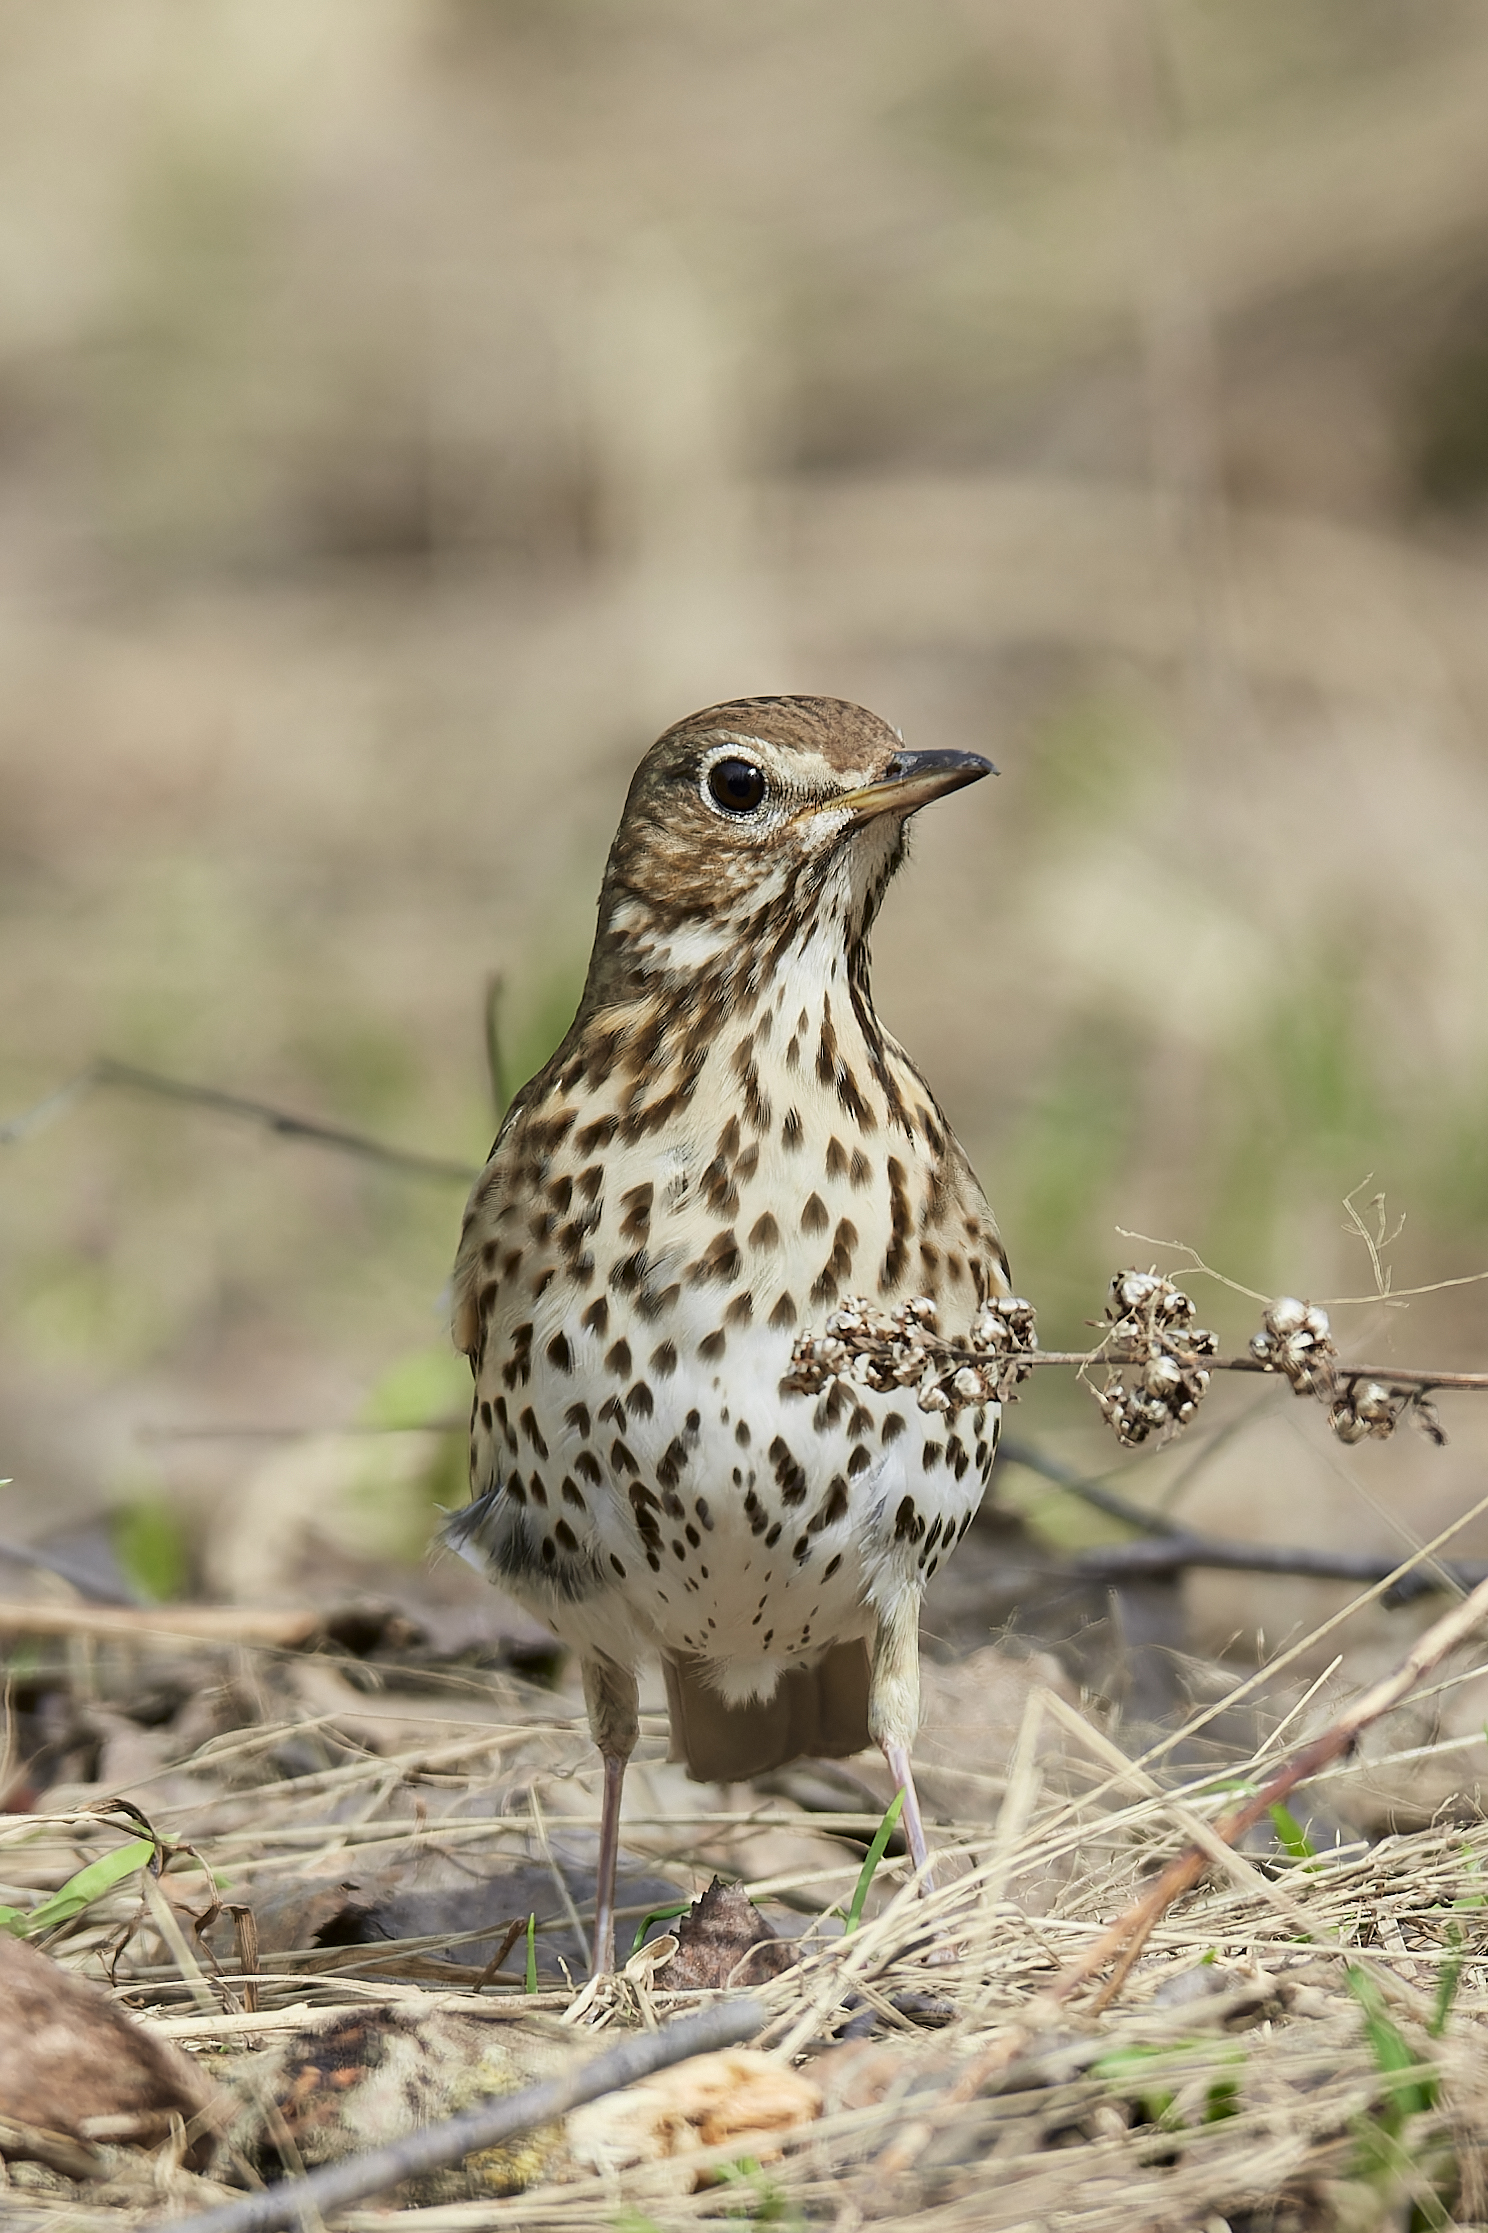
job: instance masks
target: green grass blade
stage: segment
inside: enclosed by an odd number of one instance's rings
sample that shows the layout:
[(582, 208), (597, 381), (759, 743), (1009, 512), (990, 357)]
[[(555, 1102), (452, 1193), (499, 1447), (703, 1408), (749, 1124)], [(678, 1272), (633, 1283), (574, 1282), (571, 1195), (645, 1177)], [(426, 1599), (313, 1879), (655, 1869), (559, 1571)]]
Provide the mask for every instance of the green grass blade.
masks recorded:
[(1287, 1807), (1277, 1801), (1267, 1809), (1278, 1840), (1290, 1857), (1297, 1860), (1316, 1859), (1316, 1849)]
[(896, 1793), (884, 1815), (865, 1858), (848, 1911), (844, 1935), (851, 1935), (859, 1926), (869, 1889), (899, 1820), (904, 1802), (904, 1793), (902, 1786)]
[(157, 1848), (151, 1839), (132, 1840), (84, 1867), (26, 1916), (25, 1936), (35, 1937), (75, 1918), (96, 1900), (113, 1890), (122, 1880), (150, 1862)]
[(1434, 2076), (1420, 2071), (1420, 2060), (1388, 2013), (1381, 1992), (1370, 1974), (1352, 1965), (1345, 1971), (1348, 1987), (1361, 2006), (1367, 2039), (1377, 2068), (1386, 2085), (1392, 2111), (1400, 2119), (1426, 2111), (1435, 2105), (1437, 2088)]
[(536, 1951), (536, 1921), (535, 1912), (530, 1912), (526, 1935), (525, 1992), (534, 1995), (538, 1989), (538, 1981)]
[(1427, 2027), (1429, 2036), (1435, 2039), (1443, 2035), (1452, 2010), (1464, 1962), (1463, 1936), (1458, 1926), (1453, 1923), (1448, 1925), (1447, 1942), (1449, 1951), (1438, 1977), (1432, 2014)]
[(673, 1919), (689, 1913), (693, 1904), (689, 1899), (663, 1906), (650, 1911), (641, 1919), (634, 1936), (631, 1949), (632, 1957), (641, 1950), (647, 1933), (654, 1923)]

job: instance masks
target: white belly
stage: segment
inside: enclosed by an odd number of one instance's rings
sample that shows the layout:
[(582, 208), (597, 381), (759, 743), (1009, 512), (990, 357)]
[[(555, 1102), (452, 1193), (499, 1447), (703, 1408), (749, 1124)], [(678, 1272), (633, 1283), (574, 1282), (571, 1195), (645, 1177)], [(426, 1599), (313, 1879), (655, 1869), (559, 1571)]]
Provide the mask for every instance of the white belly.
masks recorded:
[[(697, 1353), (717, 1314), (690, 1309), (686, 1296), (651, 1346), (584, 1329), (577, 1311), (549, 1321), (532, 1343), (530, 1377), (492, 1401), (489, 1426), (478, 1408), (475, 1433), (489, 1436), (485, 1493), (452, 1523), (447, 1537), (576, 1649), (603, 1652), (626, 1666), (648, 1647), (708, 1661), (718, 1689), (730, 1701), (772, 1694), (784, 1664), (813, 1660), (828, 1644), (871, 1634), (879, 1611), (928, 1579), (969, 1523), (985, 1489), (998, 1429), (998, 1407), (963, 1411), (955, 1422), (919, 1410), (909, 1389), (886, 1395), (838, 1386), (817, 1398), (779, 1391), (792, 1349), (790, 1333), (754, 1325), (729, 1330), (725, 1354), (714, 1361)], [(555, 1371), (546, 1358), (555, 1333), (563, 1336), (570, 1368)]]

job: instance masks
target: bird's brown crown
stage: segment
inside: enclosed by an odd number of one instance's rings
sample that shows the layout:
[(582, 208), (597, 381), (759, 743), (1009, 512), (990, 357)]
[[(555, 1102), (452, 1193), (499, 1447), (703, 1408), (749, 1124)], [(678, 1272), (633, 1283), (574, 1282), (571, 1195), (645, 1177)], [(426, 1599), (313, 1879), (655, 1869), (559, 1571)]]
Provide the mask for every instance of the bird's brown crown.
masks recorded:
[[(898, 733), (872, 712), (842, 700), (809, 697), (765, 697), (732, 701), (697, 712), (663, 734), (636, 769), (606, 868), (587, 1006), (636, 993), (660, 972), (685, 977), (731, 949), (778, 941), (826, 914), (839, 941), (851, 947), (863, 939), (902, 854), (904, 820), (925, 797), (986, 772), (989, 764), (968, 754), (908, 754)], [(936, 762), (936, 781), (917, 796), (906, 775)]]

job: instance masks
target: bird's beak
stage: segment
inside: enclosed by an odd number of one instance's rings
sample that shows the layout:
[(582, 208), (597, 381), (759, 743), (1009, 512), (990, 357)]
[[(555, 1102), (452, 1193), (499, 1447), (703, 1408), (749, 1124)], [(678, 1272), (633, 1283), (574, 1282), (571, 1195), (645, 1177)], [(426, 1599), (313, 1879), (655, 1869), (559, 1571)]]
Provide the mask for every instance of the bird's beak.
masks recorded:
[(897, 753), (882, 778), (842, 795), (831, 802), (833, 809), (848, 809), (856, 818), (867, 819), (887, 811), (904, 816), (941, 796), (999, 771), (987, 758), (974, 753), (948, 750)]

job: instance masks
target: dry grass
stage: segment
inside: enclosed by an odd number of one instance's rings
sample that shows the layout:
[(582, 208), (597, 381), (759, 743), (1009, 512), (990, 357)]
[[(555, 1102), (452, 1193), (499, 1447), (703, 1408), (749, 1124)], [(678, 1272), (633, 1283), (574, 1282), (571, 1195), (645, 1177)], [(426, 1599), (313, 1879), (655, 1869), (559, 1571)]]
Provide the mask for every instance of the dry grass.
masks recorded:
[[(648, 1820), (641, 1779), (628, 1840), (686, 1890), (722, 1868), (799, 1934), (802, 1960), (763, 1988), (773, 2055), (809, 2059), (826, 2092), (825, 2114), (765, 2167), (690, 2192), (710, 2157), (574, 2179), (513, 2198), (408, 2210), (417, 2227), (601, 2227), (743, 2216), (756, 2222), (1021, 2227), (1278, 2226), (1477, 2223), (1488, 2129), (1488, 1828), (1472, 1816), (1311, 1856), (1273, 1846), (1232, 1855), (1159, 1923), (1137, 1968), (1108, 2008), (1086, 1993), (1053, 2014), (1047, 1988), (1194, 1832), (1275, 1764), (1275, 1752), (1188, 1777), (1157, 1755), (1144, 1767), (1056, 1691), (1030, 1686), (1023, 1732), (980, 1815), (937, 1827), (942, 1884), (922, 1903), (891, 1861), (874, 1884), (876, 1913), (848, 1940), (822, 1912), (848, 1899), (874, 1815), (813, 1815), (758, 1794), (720, 1810), (699, 1787)], [(462, 1952), (480, 1933), (443, 1930), (379, 1945), (282, 1945), (245, 1976), (225, 1921), (197, 1936), (212, 1897), (269, 1915), (344, 1885), (486, 1884), (585, 1847), (595, 1826), (586, 1731), (517, 1678), (447, 1671), (442, 1699), (389, 1664), (370, 1691), (366, 1666), (248, 1650), (193, 1658), (195, 1680), (233, 1691), (242, 1720), (130, 1792), (177, 1857), (142, 1900), (137, 1879), (51, 1938), (49, 1951), (228, 2078), (242, 2054), (347, 2007), (561, 2014), (585, 2027), (653, 2022), (694, 2003), (642, 1963), (605, 1988), (520, 1990), (520, 1949), (493, 1986)], [(95, 1790), (84, 1808), (8, 1817), (0, 1829), (0, 1897), (26, 1904), (131, 1832)], [(12, 2190), (8, 2226), (130, 2225), (215, 2192), (176, 2168), (147, 2209), (138, 2188)], [(272, 1757), (315, 1733), (340, 1762), (285, 1778)], [(93, 1662), (95, 1695), (152, 1671), (110, 1643)], [(752, 1869), (786, 1834), (812, 1841), (808, 1866)], [(283, 1710), (307, 1668), (341, 1703)], [(345, 2221), (369, 2229), (385, 2220), (365, 2209)]]

